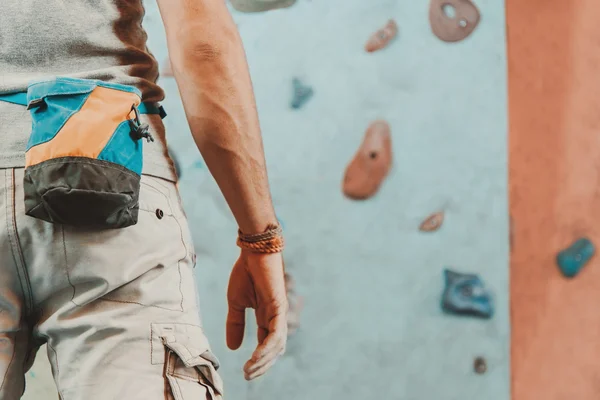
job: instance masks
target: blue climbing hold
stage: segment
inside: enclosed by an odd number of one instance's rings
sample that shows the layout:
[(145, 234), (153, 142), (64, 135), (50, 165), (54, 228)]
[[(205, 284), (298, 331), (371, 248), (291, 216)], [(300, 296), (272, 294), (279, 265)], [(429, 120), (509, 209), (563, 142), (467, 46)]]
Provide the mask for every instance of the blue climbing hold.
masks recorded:
[(592, 257), (595, 252), (595, 248), (592, 242), (586, 238), (581, 238), (577, 240), (570, 246), (560, 252), (557, 257), (557, 263), (561, 271), (565, 277), (571, 278), (577, 275), (579, 272)]
[(293, 86), (293, 97), (290, 105), (292, 109), (299, 109), (312, 97), (314, 93), (313, 89), (309, 86), (304, 84), (301, 80), (297, 78), (293, 78), (292, 82)]
[(445, 286), (441, 303), (442, 310), (447, 313), (453, 314), (470, 316), (489, 319), (493, 316), (494, 309), (492, 295), (478, 275), (472, 274), (466, 274), (444, 269)]

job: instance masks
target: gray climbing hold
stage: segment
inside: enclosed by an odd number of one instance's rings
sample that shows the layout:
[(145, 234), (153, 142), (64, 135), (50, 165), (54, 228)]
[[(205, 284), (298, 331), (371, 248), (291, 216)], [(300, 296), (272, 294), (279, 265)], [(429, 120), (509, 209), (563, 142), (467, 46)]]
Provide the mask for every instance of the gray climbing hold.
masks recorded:
[(577, 275), (579, 272), (592, 257), (595, 252), (595, 247), (589, 239), (585, 238), (580, 238), (568, 247), (557, 254), (557, 263), (561, 271), (565, 277), (571, 278)]
[(291, 109), (299, 109), (312, 97), (314, 93), (313, 88), (305, 84), (298, 78), (293, 78), (292, 82), (293, 88), (293, 96), (290, 105)]
[(483, 374), (487, 371), (487, 367), (486, 360), (482, 357), (476, 357), (474, 361), (474, 371), (478, 374)]
[(492, 296), (490, 292), (485, 286), (483, 282), (479, 276), (475, 274), (466, 274), (444, 269), (445, 287), (442, 297), (441, 306), (443, 311), (450, 314), (470, 316), (481, 318), (492, 318), (494, 310)]

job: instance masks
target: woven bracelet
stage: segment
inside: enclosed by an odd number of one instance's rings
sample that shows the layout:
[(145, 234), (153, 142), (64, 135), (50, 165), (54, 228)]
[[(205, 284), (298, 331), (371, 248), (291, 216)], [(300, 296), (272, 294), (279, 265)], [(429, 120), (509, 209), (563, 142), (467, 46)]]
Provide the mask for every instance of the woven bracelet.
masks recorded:
[(283, 251), (285, 243), (282, 234), (282, 229), (280, 225), (269, 224), (265, 232), (247, 235), (238, 230), (237, 245), (241, 248), (256, 253), (278, 253)]

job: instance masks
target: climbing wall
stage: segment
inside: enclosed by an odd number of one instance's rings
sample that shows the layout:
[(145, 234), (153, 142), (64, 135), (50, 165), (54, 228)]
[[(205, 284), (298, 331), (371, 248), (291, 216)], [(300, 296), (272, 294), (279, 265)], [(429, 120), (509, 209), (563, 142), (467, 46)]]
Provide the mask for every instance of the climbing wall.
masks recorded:
[(572, 1), (546, 0), (507, 0), (510, 113), (510, 199), (512, 219), (513, 245), (511, 263), (512, 367), (514, 400), (545, 399), (550, 400), (574, 399), (590, 400), (599, 398), (600, 344), (598, 337), (600, 322), (599, 260), (595, 258), (570, 280), (561, 275), (555, 261), (557, 253), (579, 238), (587, 237), (596, 243), (600, 243), (600, 230), (597, 223), (600, 217), (599, 174), (600, 82), (598, 78), (600, 27), (597, 22), (600, 16), (600, 3), (593, 0)]
[[(408, 400), (439, 399), (509, 400), (508, 241), (506, 80), (504, 4), (500, 1), (479, 0), (481, 22), (467, 40), (447, 44), (433, 35), (428, 20), (428, 2), (334, 0), (300, 1), (288, 9), (256, 14), (233, 13), (245, 45), (257, 99), (276, 209), (287, 233), (286, 265), (305, 301), (299, 332), (290, 338), (287, 353), (266, 377), (251, 383), (244, 382), (241, 369), (255, 344), (255, 331), (251, 324), (243, 348), (236, 353), (226, 349), (224, 339), (226, 307), (225, 296), (228, 273), (237, 253), (234, 243), (236, 226), (189, 135), (173, 78), (160, 79), (167, 92), (169, 142), (179, 159), (183, 171), (181, 189), (198, 251), (197, 278), (206, 330), (219, 357), (229, 399), (361, 399), (371, 396)], [(360, 145), (369, 123), (380, 118), (390, 123), (394, 167), (376, 195), (363, 202), (346, 199), (341, 190), (344, 171)], [(444, 267), (477, 274), (494, 293), (495, 315), (489, 320), (444, 315), (440, 308)], [(392, 18), (398, 23), (398, 37), (384, 50), (368, 54), (364, 48), (371, 34)], [(150, 28), (150, 47), (160, 61), (168, 56), (156, 6), (149, 0), (146, 25)], [(291, 108), (294, 77), (313, 89), (313, 94), (301, 107)], [(441, 210), (445, 212), (444, 224), (437, 232), (421, 233), (418, 226), (429, 214)], [(486, 360), (487, 373), (475, 374), (472, 363), (479, 355)]]
[[(259, 110), (275, 206), (287, 235), (286, 265), (304, 302), (299, 329), (289, 340), (287, 353), (265, 377), (249, 383), (243, 379), (242, 366), (255, 347), (255, 326), (250, 322), (243, 347), (234, 353), (225, 347), (226, 288), (229, 272), (237, 256), (235, 222), (193, 143), (173, 78), (163, 77), (160, 82), (167, 92), (167, 137), (183, 171), (180, 187), (198, 254), (197, 279), (205, 328), (220, 362), (228, 399), (251, 400), (288, 399), (360, 400), (371, 397), (406, 400), (510, 400), (509, 258), (507, 113), (504, 3), (499, 0), (476, 0), (482, 18), (467, 39), (454, 43), (443, 42), (431, 32), (427, 1), (365, 0), (298, 0), (291, 8), (255, 14), (233, 13), (245, 44)], [(551, 262), (553, 251), (571, 238), (569, 234), (559, 239), (544, 230), (562, 227), (591, 229), (592, 213), (570, 218), (557, 211), (575, 205), (574, 197), (560, 197), (562, 204), (549, 200), (563, 193), (583, 193), (589, 208), (595, 186), (578, 185), (592, 159), (578, 156), (592, 150), (590, 132), (595, 120), (592, 102), (565, 121), (558, 104), (545, 102), (547, 94), (558, 94), (567, 102), (571, 100), (557, 75), (541, 75), (545, 80), (527, 80), (515, 89), (514, 76), (539, 75), (544, 60), (556, 68), (567, 65), (567, 40), (543, 38), (540, 12), (513, 0), (511, 13), (524, 12), (511, 34), (528, 63), (512, 64), (512, 88), (523, 103), (510, 103), (514, 113), (512, 145), (524, 148), (511, 161), (521, 160), (523, 180), (513, 186), (516, 245), (513, 282), (517, 301), (512, 303), (517, 325), (514, 363), (517, 400), (550, 399), (548, 387), (561, 379), (576, 384), (586, 372), (562, 362), (556, 368), (525, 357), (556, 363), (569, 351), (587, 352), (578, 339), (592, 340), (598, 321), (589, 298), (593, 268), (568, 287), (558, 276)], [(360, 147), (368, 127), (376, 120), (386, 120), (390, 133), (392, 167), (375, 195), (361, 202), (343, 195), (342, 184), (347, 166)], [(485, 312), (489, 290), (494, 309), (491, 319), (455, 316), (441, 311), (445, 268), (477, 277), (448, 274), (450, 282), (469, 282), (463, 296), (485, 299), (477, 308)], [(49, 398), (54, 390), (43, 351), (29, 375), (25, 399)], [(155, 0), (146, 0), (149, 47), (161, 62), (168, 57), (164, 32)], [(368, 40), (391, 19), (396, 20), (397, 36), (387, 47), (370, 53)], [(589, 141), (564, 153), (557, 151), (568, 130)], [(557, 120), (537, 125), (528, 114), (517, 111), (540, 103), (540, 113)], [(556, 45), (560, 53), (536, 57), (537, 40)], [(537, 36), (518, 38), (515, 32), (525, 32), (528, 15), (538, 21)], [(423, 221), (434, 212), (444, 212), (443, 224), (436, 230), (435, 220), (418, 230)], [(552, 345), (544, 339), (549, 331), (558, 332), (563, 343)], [(568, 189), (561, 190), (558, 177), (570, 177)], [(596, 87), (579, 86), (581, 100)], [(585, 308), (582, 319), (568, 309), (577, 306)], [(533, 330), (527, 330), (522, 319), (533, 318)], [(562, 170), (548, 163), (560, 155)], [(531, 394), (534, 387), (545, 391), (546, 397)], [(294, 103), (293, 95), (298, 89), (304, 100)], [(584, 16), (588, 28), (593, 24), (592, 16)], [(589, 393), (583, 389), (574, 389), (569, 394)], [(564, 27), (557, 14), (551, 21)], [(593, 321), (592, 329), (577, 328)], [(578, 68), (591, 69), (591, 62)]]

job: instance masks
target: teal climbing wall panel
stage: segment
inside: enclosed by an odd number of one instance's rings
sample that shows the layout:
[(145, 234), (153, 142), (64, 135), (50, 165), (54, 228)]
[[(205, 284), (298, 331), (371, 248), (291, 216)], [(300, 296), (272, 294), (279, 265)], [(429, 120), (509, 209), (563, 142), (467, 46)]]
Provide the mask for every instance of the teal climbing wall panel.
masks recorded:
[[(427, 2), (384, 0), (300, 0), (289, 9), (251, 15), (234, 12), (246, 49), (261, 121), (275, 205), (287, 231), (286, 263), (305, 299), (301, 328), (288, 344), (288, 352), (266, 377), (248, 384), (240, 372), (255, 343), (255, 329), (250, 323), (244, 347), (235, 353), (226, 349), (224, 335), (228, 273), (236, 257), (235, 239), (236, 225), (190, 138), (174, 79), (165, 77), (160, 81), (167, 92), (167, 136), (184, 169), (181, 190), (198, 252), (197, 279), (205, 328), (220, 361), (228, 399), (345, 399), (383, 398), (407, 400), (509, 399), (509, 339), (507, 173), (507, 112), (504, 1), (477, 0), (482, 22), (468, 39), (458, 43), (446, 44), (435, 37), (429, 28)], [(377, 196), (364, 202), (354, 202), (342, 196), (341, 183), (345, 167), (357, 149), (371, 120), (386, 119), (392, 128), (394, 167)], [(440, 310), (444, 267), (478, 274), (494, 292), (495, 314), (490, 321), (446, 316)], [(400, 34), (388, 49), (370, 54), (362, 49), (370, 34), (391, 18), (397, 21)], [(146, 26), (150, 31), (150, 47), (160, 61), (167, 57), (166, 43), (155, 1), (148, 1)], [(294, 76), (313, 87), (315, 93), (301, 109), (290, 109)], [(445, 220), (439, 232), (423, 233), (417, 229), (424, 218), (438, 210), (445, 210)], [(473, 360), (479, 356), (486, 358), (487, 372), (480, 376), (473, 371)]]

